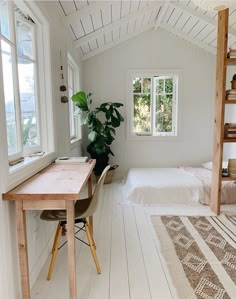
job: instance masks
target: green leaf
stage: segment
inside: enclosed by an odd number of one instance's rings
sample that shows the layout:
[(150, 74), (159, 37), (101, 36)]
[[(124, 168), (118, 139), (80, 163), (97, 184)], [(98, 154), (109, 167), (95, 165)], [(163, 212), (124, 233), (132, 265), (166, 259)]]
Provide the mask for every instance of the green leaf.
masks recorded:
[(112, 106), (119, 108), (119, 107), (124, 106), (122, 103), (115, 102), (111, 104), (113, 105)]
[(96, 131), (91, 131), (88, 136), (88, 139), (92, 142), (94, 142), (96, 139), (97, 135), (98, 135)]
[(76, 103), (76, 106), (82, 110), (83, 111), (88, 111), (87, 97), (84, 91), (79, 91), (79, 92), (72, 96), (72, 101)]
[(123, 122), (124, 120), (124, 119), (116, 108), (114, 108), (117, 118), (121, 121), (119, 122)]
[(120, 125), (120, 120), (112, 115), (111, 116), (111, 123), (113, 127), (119, 127)]

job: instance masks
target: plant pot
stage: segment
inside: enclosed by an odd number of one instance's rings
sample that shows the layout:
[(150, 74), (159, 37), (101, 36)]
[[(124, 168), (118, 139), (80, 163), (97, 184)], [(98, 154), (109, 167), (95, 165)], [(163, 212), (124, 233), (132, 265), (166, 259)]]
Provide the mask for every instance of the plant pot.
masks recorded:
[(236, 89), (236, 80), (232, 80), (231, 83), (231, 87), (232, 89)]
[[(104, 183), (105, 184), (109, 184), (113, 181), (112, 180), (114, 173), (115, 169), (118, 168), (118, 165), (113, 165), (108, 171), (105, 178)], [(98, 181), (100, 177), (101, 176), (96, 176), (96, 180)]]

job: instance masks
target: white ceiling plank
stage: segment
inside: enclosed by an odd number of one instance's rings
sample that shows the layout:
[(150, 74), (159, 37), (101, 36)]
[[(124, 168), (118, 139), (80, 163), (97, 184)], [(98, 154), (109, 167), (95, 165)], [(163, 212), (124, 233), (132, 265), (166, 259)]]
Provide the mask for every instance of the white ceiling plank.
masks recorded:
[(127, 22), (137, 18), (145, 13), (150, 12), (154, 9), (152, 8), (155, 7), (160, 4), (153, 2), (152, 1), (152, 5), (148, 6), (148, 7), (145, 11), (143, 10), (124, 17), (104, 27), (89, 34), (74, 42), (75, 47), (79, 47), (82, 44), (87, 42), (91, 39), (97, 38), (99, 35), (104, 34), (107, 32), (109, 32), (114, 29), (114, 28), (119, 27), (123, 24), (126, 24)]
[(169, 0), (167, 0), (165, 4), (161, 6), (157, 19), (155, 25), (154, 30), (156, 30), (160, 27), (159, 26), (163, 20), (167, 12), (168, 8)]
[(94, 30), (90, 14), (88, 15), (81, 16), (81, 24), (84, 30), (86, 35), (94, 31)]
[[(211, 18), (206, 16), (207, 15), (202, 15), (202, 14), (189, 8), (184, 6), (180, 3), (177, 4), (173, 2), (172, 1), (169, 5), (170, 7), (182, 9), (184, 11), (190, 14), (191, 16), (196, 18), (209, 24), (215, 26), (213, 27), (217, 27), (217, 20)], [(229, 28), (229, 33), (236, 36), (236, 30)]]
[(112, 22), (111, 17), (111, 12), (112, 6), (110, 2), (110, 5), (108, 5), (104, 7), (101, 9), (102, 15), (102, 20), (103, 26), (105, 26), (111, 23)]
[(208, 24), (207, 26), (203, 28), (203, 30), (198, 33), (195, 37), (197, 39), (202, 41), (203, 39), (204, 41), (204, 37), (205, 38), (216, 28), (213, 26)]
[(74, 1), (77, 9), (79, 10), (87, 6), (88, 6), (88, 5), (87, 1), (81, 0), (83, 1), (76, 0)]
[(150, 4), (148, 0), (140, 0), (139, 5), (139, 11), (141, 11), (147, 8), (148, 4), (149, 6)]
[(120, 29), (119, 31), (120, 28), (119, 27), (114, 29), (113, 30), (113, 39), (114, 41), (119, 39)]
[[(103, 9), (106, 7), (111, 5), (109, 1), (96, 1), (89, 5), (83, 6), (77, 11), (75, 11), (66, 16), (62, 18), (62, 20), (65, 25), (66, 26), (70, 26), (70, 24), (73, 24), (79, 21), (82, 16), (90, 15), (91, 13), (95, 11), (95, 10), (101, 12), (99, 11)], [(71, 2), (70, 0), (69, 2)]]
[(102, 35), (97, 38), (98, 46), (99, 48), (103, 48), (105, 45), (104, 35)]
[(130, 34), (134, 32), (135, 31), (136, 19), (131, 20), (128, 24), (128, 34)]
[(75, 34), (77, 38), (81, 38), (81, 37), (85, 36), (85, 33), (82, 26), (80, 22), (78, 22), (78, 23), (72, 26), (73, 25), (71, 25)]
[(137, 19), (136, 17), (136, 22), (135, 31), (137, 31), (138, 32), (142, 26), (144, 17), (144, 15), (140, 15)]
[(148, 25), (151, 18), (152, 12), (153, 14), (153, 9), (148, 11), (145, 13), (145, 15), (143, 21), (143, 26), (147, 26)]
[(130, 14), (131, 2), (130, 0), (122, 0), (121, 3), (121, 17), (122, 17), (126, 16)]
[(204, 22), (200, 22), (196, 24), (196, 26), (188, 33), (193, 37), (199, 36), (197, 35), (208, 25)]
[(168, 21), (168, 24), (174, 26), (175, 26), (175, 25), (183, 13), (183, 11), (179, 9), (176, 8)]
[(236, 24), (236, 8), (231, 14), (229, 17), (229, 26), (233, 26), (231, 25)]
[(103, 24), (102, 23), (101, 13), (100, 10), (93, 10), (95, 11), (91, 12), (91, 16), (94, 29), (95, 30), (99, 30), (97, 29), (102, 28)]
[(182, 31), (187, 32), (185, 33), (189, 33), (199, 21), (200, 20), (194, 17), (191, 17), (182, 29)]
[(218, 38), (214, 39), (210, 45), (215, 48), (217, 48), (217, 39)]
[(67, 15), (68, 15), (77, 11), (76, 8), (76, 7), (73, 1), (59, 1), (61, 5), (62, 6), (64, 11), (66, 14)]
[(120, 39), (121, 40), (111, 42), (110, 44), (105, 46), (104, 48), (100, 48), (91, 52), (87, 54), (82, 57), (82, 61), (86, 60), (94, 56), (95, 55), (99, 54), (113, 47), (130, 39), (148, 30), (149, 30), (154, 27), (154, 22), (153, 24), (149, 24), (148, 26), (142, 28), (142, 30), (138, 32), (132, 33), (134, 34), (129, 34)]
[(154, 21), (155, 25), (157, 21), (160, 16), (161, 9), (162, 7), (160, 6), (156, 8), (154, 8), (150, 21), (150, 23), (153, 23)]
[(88, 43), (86, 43), (82, 45), (81, 44), (81, 48), (80, 46), (83, 55), (87, 54), (92, 51), (90, 49), (90, 48)]
[(96, 39), (89, 41), (89, 45), (91, 50), (92, 51), (98, 48), (98, 44)]
[(180, 31), (165, 23), (164, 25), (163, 22), (160, 26), (160, 27), (181, 38), (186, 40), (199, 47), (202, 48), (207, 51), (213, 54), (216, 54), (216, 50), (212, 47), (203, 42), (200, 41), (196, 39), (192, 38), (186, 33), (182, 31)]
[(112, 31), (108, 32), (107, 32), (103, 35), (105, 35), (105, 43), (106, 45), (112, 42)]
[(139, 1), (135, 0), (132, 0), (131, 2), (130, 13), (132, 13), (138, 11), (139, 7)]
[(112, 2), (112, 22), (116, 21), (116, 20), (120, 19), (121, 13), (121, 1), (116, 1)]
[(192, 17), (190, 16), (189, 15), (189, 14), (183, 11), (183, 13), (180, 18), (177, 22), (175, 26), (176, 29), (182, 30), (182, 29), (190, 18)]
[(202, 41), (208, 44), (210, 44), (215, 40), (213, 39), (217, 38), (217, 29), (213, 30), (207, 37), (205, 37)]
[(164, 16), (163, 21), (165, 23), (167, 23), (171, 16), (174, 11), (175, 8), (173, 7), (168, 4), (167, 10)]
[(120, 38), (124, 38), (122, 37), (126, 36), (128, 28), (128, 22), (123, 23), (120, 27)]

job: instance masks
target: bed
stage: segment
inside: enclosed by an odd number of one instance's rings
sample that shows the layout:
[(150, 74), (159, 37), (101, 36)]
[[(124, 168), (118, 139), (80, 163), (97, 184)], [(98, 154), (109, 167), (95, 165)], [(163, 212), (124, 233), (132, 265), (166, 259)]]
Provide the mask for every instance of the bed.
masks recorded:
[[(139, 205), (150, 206), (161, 203), (197, 203), (199, 202), (203, 204), (209, 205), (210, 201), (211, 179), (212, 170), (207, 167), (181, 167), (179, 168), (133, 168), (129, 170), (123, 190), (123, 198), (127, 203), (131, 203)], [(222, 187), (222, 204), (236, 203), (236, 182), (232, 181), (223, 182)]]

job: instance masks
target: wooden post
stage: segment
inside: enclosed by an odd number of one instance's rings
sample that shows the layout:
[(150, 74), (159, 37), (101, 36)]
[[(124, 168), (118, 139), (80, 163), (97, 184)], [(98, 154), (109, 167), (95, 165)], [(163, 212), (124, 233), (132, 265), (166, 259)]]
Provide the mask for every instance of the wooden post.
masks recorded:
[(21, 200), (16, 200), (16, 218), (17, 226), (18, 244), (19, 258), (20, 266), (21, 280), (21, 284), (22, 298), (26, 299), (30, 299), (30, 292), (29, 277), (28, 256), (27, 241), (26, 220), (25, 211), (23, 211), (23, 201)]
[(75, 244), (75, 233), (74, 222), (75, 216), (74, 205), (74, 201), (70, 200), (66, 201), (67, 221), (67, 228), (68, 248), (68, 263), (69, 281), (70, 299), (76, 299), (77, 297), (76, 275), (76, 265)]
[(216, 71), (216, 84), (215, 107), (214, 123), (213, 148), (213, 165), (212, 176), (211, 199), (211, 208), (214, 213), (220, 214), (221, 196), (222, 172), (223, 145), (224, 133), (224, 121), (225, 107), (224, 103), (226, 94), (225, 95), (226, 87), (226, 78), (227, 56), (228, 25), (229, 8), (218, 12), (218, 29), (217, 48)]
[[(89, 197), (92, 196), (93, 192), (92, 179), (92, 174), (91, 174), (88, 180), (88, 195)], [(91, 216), (93, 215), (89, 216), (89, 227), (91, 235), (93, 236), (93, 216)]]

